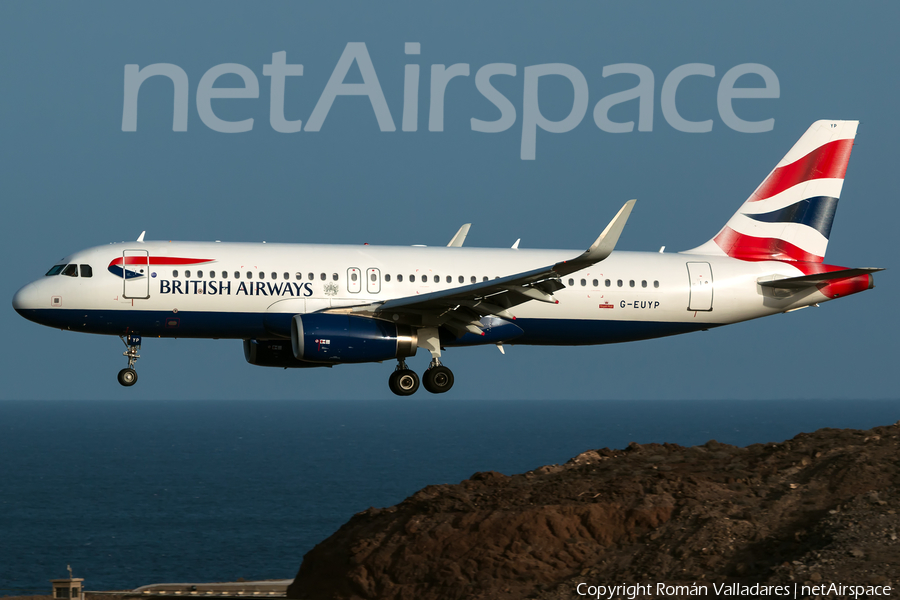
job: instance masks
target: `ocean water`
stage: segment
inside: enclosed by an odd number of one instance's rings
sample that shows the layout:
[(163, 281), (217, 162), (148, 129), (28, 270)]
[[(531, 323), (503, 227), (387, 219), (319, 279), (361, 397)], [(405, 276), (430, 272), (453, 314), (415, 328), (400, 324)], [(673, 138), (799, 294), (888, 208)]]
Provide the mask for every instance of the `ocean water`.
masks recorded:
[(494, 470), (510, 474), (565, 461), (584, 450), (656, 441), (693, 445), (712, 439), (738, 445), (781, 440), (823, 427), (868, 428), (900, 420), (900, 401), (455, 401), (438, 397), (382, 401), (0, 401), (0, 595), (49, 592), (49, 579), (65, 576), (68, 564), (91, 590), (129, 589), (151, 583), (293, 578), (304, 554), (361, 509), (395, 504), (427, 484), (459, 482), (477, 471)]

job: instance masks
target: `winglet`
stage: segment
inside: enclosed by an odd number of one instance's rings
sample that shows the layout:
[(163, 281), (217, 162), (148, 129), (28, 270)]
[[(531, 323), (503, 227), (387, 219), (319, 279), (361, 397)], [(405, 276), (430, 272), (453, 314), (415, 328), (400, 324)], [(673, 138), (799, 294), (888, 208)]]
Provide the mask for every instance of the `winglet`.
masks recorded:
[(139, 242), (144, 242), (144, 238), (146, 231), (142, 231), (142, 232), (136, 241)]
[(471, 226), (471, 223), (467, 223), (462, 225), (458, 231), (447, 245), (449, 247), (462, 247), (468, 232)]
[(605, 259), (612, 253), (617, 243), (636, 201), (632, 199), (625, 203), (618, 213), (611, 221), (592, 245), (584, 253), (572, 260), (558, 263), (554, 266), (554, 271), (562, 275), (571, 273), (580, 270)]

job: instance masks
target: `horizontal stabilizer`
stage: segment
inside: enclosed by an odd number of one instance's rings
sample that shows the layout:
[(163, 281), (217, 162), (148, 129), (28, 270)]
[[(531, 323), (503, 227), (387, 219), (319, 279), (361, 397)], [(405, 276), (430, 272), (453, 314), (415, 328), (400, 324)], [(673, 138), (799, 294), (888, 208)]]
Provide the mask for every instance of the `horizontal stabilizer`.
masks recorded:
[(765, 287), (783, 289), (800, 289), (816, 285), (817, 284), (868, 274), (884, 270), (883, 268), (855, 268), (819, 273), (770, 281), (759, 282), (760, 286)]

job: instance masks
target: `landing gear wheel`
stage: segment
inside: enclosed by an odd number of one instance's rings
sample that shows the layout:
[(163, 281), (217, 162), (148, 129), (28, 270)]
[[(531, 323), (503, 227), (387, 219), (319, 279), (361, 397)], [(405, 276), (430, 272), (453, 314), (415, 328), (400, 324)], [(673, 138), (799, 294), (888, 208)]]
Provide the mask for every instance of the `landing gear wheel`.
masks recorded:
[(117, 377), (118, 381), (122, 386), (129, 387), (133, 385), (137, 382), (138, 376), (135, 370), (131, 368), (125, 368), (119, 372)]
[(443, 365), (431, 367), (423, 373), (423, 385), (427, 391), (437, 394), (450, 390), (454, 382), (454, 378), (451, 370)]
[(392, 392), (400, 396), (408, 396), (413, 394), (418, 390), (420, 383), (418, 375), (413, 371), (409, 369), (400, 369), (393, 372), (389, 379), (389, 386)]

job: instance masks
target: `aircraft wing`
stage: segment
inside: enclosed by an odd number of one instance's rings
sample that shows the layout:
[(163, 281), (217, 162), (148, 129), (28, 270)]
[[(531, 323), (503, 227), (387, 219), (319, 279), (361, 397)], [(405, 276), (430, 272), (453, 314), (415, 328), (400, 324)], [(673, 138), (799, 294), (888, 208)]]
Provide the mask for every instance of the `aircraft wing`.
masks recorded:
[(466, 331), (481, 334), (480, 319), (485, 316), (494, 315), (503, 318), (514, 318), (510, 310), (520, 304), (533, 300), (551, 303), (559, 303), (553, 296), (554, 292), (565, 288), (559, 277), (579, 271), (605, 259), (612, 253), (636, 200), (630, 200), (620, 210), (592, 245), (586, 251), (572, 259), (536, 269), (499, 278), (431, 293), (405, 297), (349, 308), (333, 310), (328, 312), (350, 312), (384, 319), (403, 324), (422, 327), (444, 326), (460, 336)]

